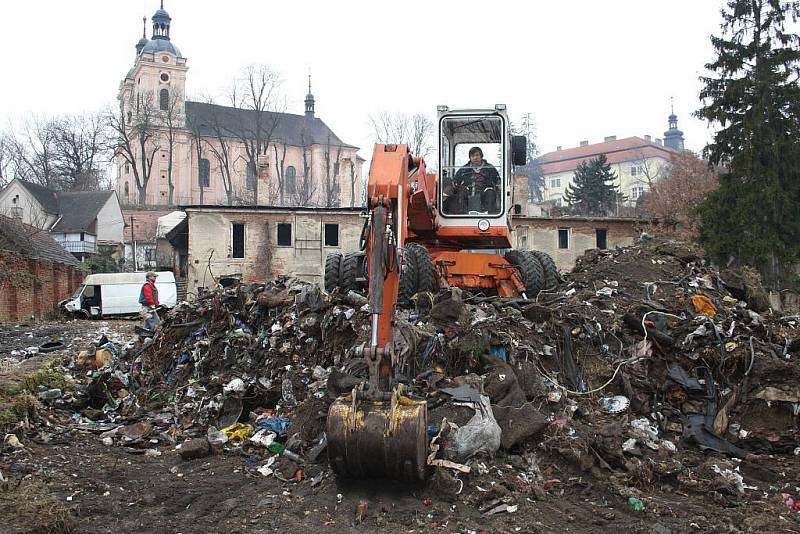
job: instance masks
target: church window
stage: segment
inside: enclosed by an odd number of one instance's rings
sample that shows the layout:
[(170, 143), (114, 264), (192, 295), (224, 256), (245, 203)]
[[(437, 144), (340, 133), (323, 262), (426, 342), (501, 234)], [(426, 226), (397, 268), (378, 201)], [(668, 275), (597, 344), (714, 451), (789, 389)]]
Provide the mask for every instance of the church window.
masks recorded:
[(168, 82), (169, 80), (169, 74), (167, 73), (161, 73), (160, 78), (162, 82)]
[(166, 63), (170, 62), (169, 61), (169, 56), (163, 55), (162, 57), (162, 61)]
[(210, 187), (210, 163), (208, 159), (202, 158), (199, 164), (199, 187)]
[(247, 189), (252, 191), (255, 190), (256, 184), (256, 168), (254, 162), (250, 161), (247, 165), (246, 170), (246, 185)]
[(124, 184), (124, 193), (126, 197), (129, 196), (129, 184), (130, 183), (126, 182)]
[(166, 89), (161, 89), (159, 93), (159, 106), (160, 110), (165, 111), (169, 110), (169, 91)]
[(285, 193), (290, 194), (296, 194), (296, 170), (294, 166), (290, 166), (286, 168), (286, 173), (284, 187)]
[(130, 110), (127, 113), (127, 122), (129, 122), (130, 123), (132, 119), (132, 114)]

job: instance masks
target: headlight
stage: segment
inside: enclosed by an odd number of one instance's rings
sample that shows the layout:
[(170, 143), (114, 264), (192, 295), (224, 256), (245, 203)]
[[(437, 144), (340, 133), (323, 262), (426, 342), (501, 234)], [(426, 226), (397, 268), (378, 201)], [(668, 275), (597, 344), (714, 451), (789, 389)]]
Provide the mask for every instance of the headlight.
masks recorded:
[(490, 224), (488, 220), (484, 219), (478, 222), (478, 226), (479, 230), (484, 232), (488, 230), (490, 226)]

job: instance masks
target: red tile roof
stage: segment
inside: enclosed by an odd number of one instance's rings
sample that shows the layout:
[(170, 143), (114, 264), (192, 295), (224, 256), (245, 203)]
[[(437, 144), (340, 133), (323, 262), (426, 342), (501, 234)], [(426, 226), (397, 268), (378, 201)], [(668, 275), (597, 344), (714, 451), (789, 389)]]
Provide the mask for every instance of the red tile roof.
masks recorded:
[(133, 224), (134, 236), (137, 241), (150, 242), (155, 242), (158, 222), (158, 218), (168, 214), (175, 210), (141, 210), (123, 209), (123, 214), (125, 223), (124, 232), (124, 242), (131, 242), (131, 217), (133, 217)]
[(543, 175), (575, 170), (580, 163), (586, 160), (594, 158), (601, 154), (606, 154), (609, 164), (640, 160), (645, 158), (660, 157), (666, 159), (671, 159), (678, 152), (670, 148), (634, 136), (627, 138), (599, 143), (546, 153), (540, 159)]

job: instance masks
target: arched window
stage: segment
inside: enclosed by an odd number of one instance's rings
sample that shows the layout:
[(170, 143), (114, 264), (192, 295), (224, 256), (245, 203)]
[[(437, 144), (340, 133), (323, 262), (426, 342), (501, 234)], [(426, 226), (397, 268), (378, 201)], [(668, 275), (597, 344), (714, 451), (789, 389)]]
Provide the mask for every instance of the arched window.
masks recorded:
[(160, 90), (159, 95), (159, 106), (160, 110), (165, 111), (169, 110), (169, 92), (166, 88)]
[(289, 166), (286, 171), (284, 186), (285, 193), (290, 194), (296, 194), (296, 170), (294, 166)]
[(124, 193), (127, 198), (129, 195), (129, 184), (128, 182), (124, 182)]
[(247, 165), (246, 170), (246, 188), (251, 191), (255, 190), (256, 184), (256, 168), (254, 162), (250, 161)]
[(199, 163), (199, 187), (210, 187), (210, 163), (208, 159), (202, 158)]

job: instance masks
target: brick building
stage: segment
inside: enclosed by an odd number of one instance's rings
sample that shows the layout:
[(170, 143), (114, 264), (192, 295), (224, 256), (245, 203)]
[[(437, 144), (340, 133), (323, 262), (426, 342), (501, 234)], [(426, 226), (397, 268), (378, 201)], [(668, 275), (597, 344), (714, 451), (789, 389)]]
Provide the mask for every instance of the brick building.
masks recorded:
[(26, 321), (33, 318), (40, 319), (50, 317), (58, 313), (57, 306), (60, 301), (70, 296), (81, 283), (84, 275), (78, 269), (79, 262), (50, 236), (47, 232), (9, 217), (0, 216), (0, 321)]

